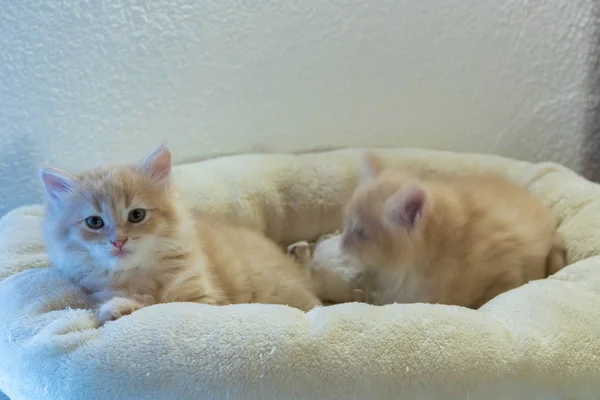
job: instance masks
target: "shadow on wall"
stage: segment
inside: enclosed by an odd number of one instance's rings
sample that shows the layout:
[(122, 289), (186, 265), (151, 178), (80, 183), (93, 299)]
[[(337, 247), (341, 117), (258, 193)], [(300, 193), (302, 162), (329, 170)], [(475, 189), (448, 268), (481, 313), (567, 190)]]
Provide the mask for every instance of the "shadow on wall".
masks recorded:
[(39, 203), (42, 198), (41, 193), (41, 187), (39, 183), (36, 161), (32, 155), (32, 149), (37, 147), (27, 136), (23, 136), (17, 140), (11, 140), (9, 135), (9, 140), (0, 146), (0, 172), (1, 182), (3, 186), (11, 188), (20, 188), (11, 192), (10, 197), (0, 199), (0, 217), (12, 209), (20, 205)]
[(583, 142), (583, 174), (587, 179), (600, 183), (600, 3), (595, 3), (594, 17), (593, 15), (595, 31), (592, 39), (590, 51), (591, 56), (588, 80), (589, 93), (588, 100), (585, 132), (585, 138)]

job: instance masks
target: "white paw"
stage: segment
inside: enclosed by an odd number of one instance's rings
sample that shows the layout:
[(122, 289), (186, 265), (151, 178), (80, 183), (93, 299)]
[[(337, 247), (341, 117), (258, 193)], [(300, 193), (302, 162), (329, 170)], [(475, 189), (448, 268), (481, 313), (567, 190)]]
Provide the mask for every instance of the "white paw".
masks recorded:
[(288, 246), (287, 251), (289, 255), (299, 263), (304, 263), (310, 260), (311, 256), (310, 247), (309, 243), (305, 241), (301, 241), (295, 243)]
[(141, 304), (133, 300), (126, 298), (119, 297), (115, 297), (102, 305), (97, 313), (98, 318), (100, 322), (104, 323), (108, 321), (113, 321), (127, 315), (131, 314), (140, 309), (144, 307)]

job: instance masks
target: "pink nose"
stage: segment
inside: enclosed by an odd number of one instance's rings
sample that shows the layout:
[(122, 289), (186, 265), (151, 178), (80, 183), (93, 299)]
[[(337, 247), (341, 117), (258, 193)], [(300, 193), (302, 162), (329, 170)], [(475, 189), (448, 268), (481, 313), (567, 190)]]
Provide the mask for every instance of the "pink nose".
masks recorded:
[(111, 239), (111, 241), (112, 245), (120, 250), (122, 249), (125, 244), (127, 240), (127, 238), (123, 239), (120, 239), (112, 241)]

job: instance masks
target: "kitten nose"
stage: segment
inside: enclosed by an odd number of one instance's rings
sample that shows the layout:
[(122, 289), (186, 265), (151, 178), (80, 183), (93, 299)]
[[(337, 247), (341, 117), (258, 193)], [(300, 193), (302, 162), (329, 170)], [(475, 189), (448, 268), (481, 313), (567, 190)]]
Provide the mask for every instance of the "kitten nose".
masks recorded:
[(120, 250), (122, 249), (125, 244), (127, 240), (127, 238), (123, 238), (125, 239), (120, 239), (112, 241), (111, 239), (111, 241), (112, 245)]

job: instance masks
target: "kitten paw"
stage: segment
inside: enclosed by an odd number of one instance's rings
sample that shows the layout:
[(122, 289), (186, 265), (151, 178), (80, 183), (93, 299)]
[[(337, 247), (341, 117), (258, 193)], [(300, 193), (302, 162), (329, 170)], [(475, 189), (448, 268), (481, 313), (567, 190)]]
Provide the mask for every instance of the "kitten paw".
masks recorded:
[(290, 256), (299, 263), (304, 263), (310, 261), (311, 255), (310, 246), (308, 242), (304, 241), (300, 241), (295, 243), (288, 246), (287, 251)]
[(133, 300), (126, 298), (119, 297), (115, 297), (102, 305), (98, 311), (97, 316), (101, 323), (104, 323), (109, 321), (113, 321), (127, 315), (131, 314), (139, 309), (143, 308), (143, 305)]

